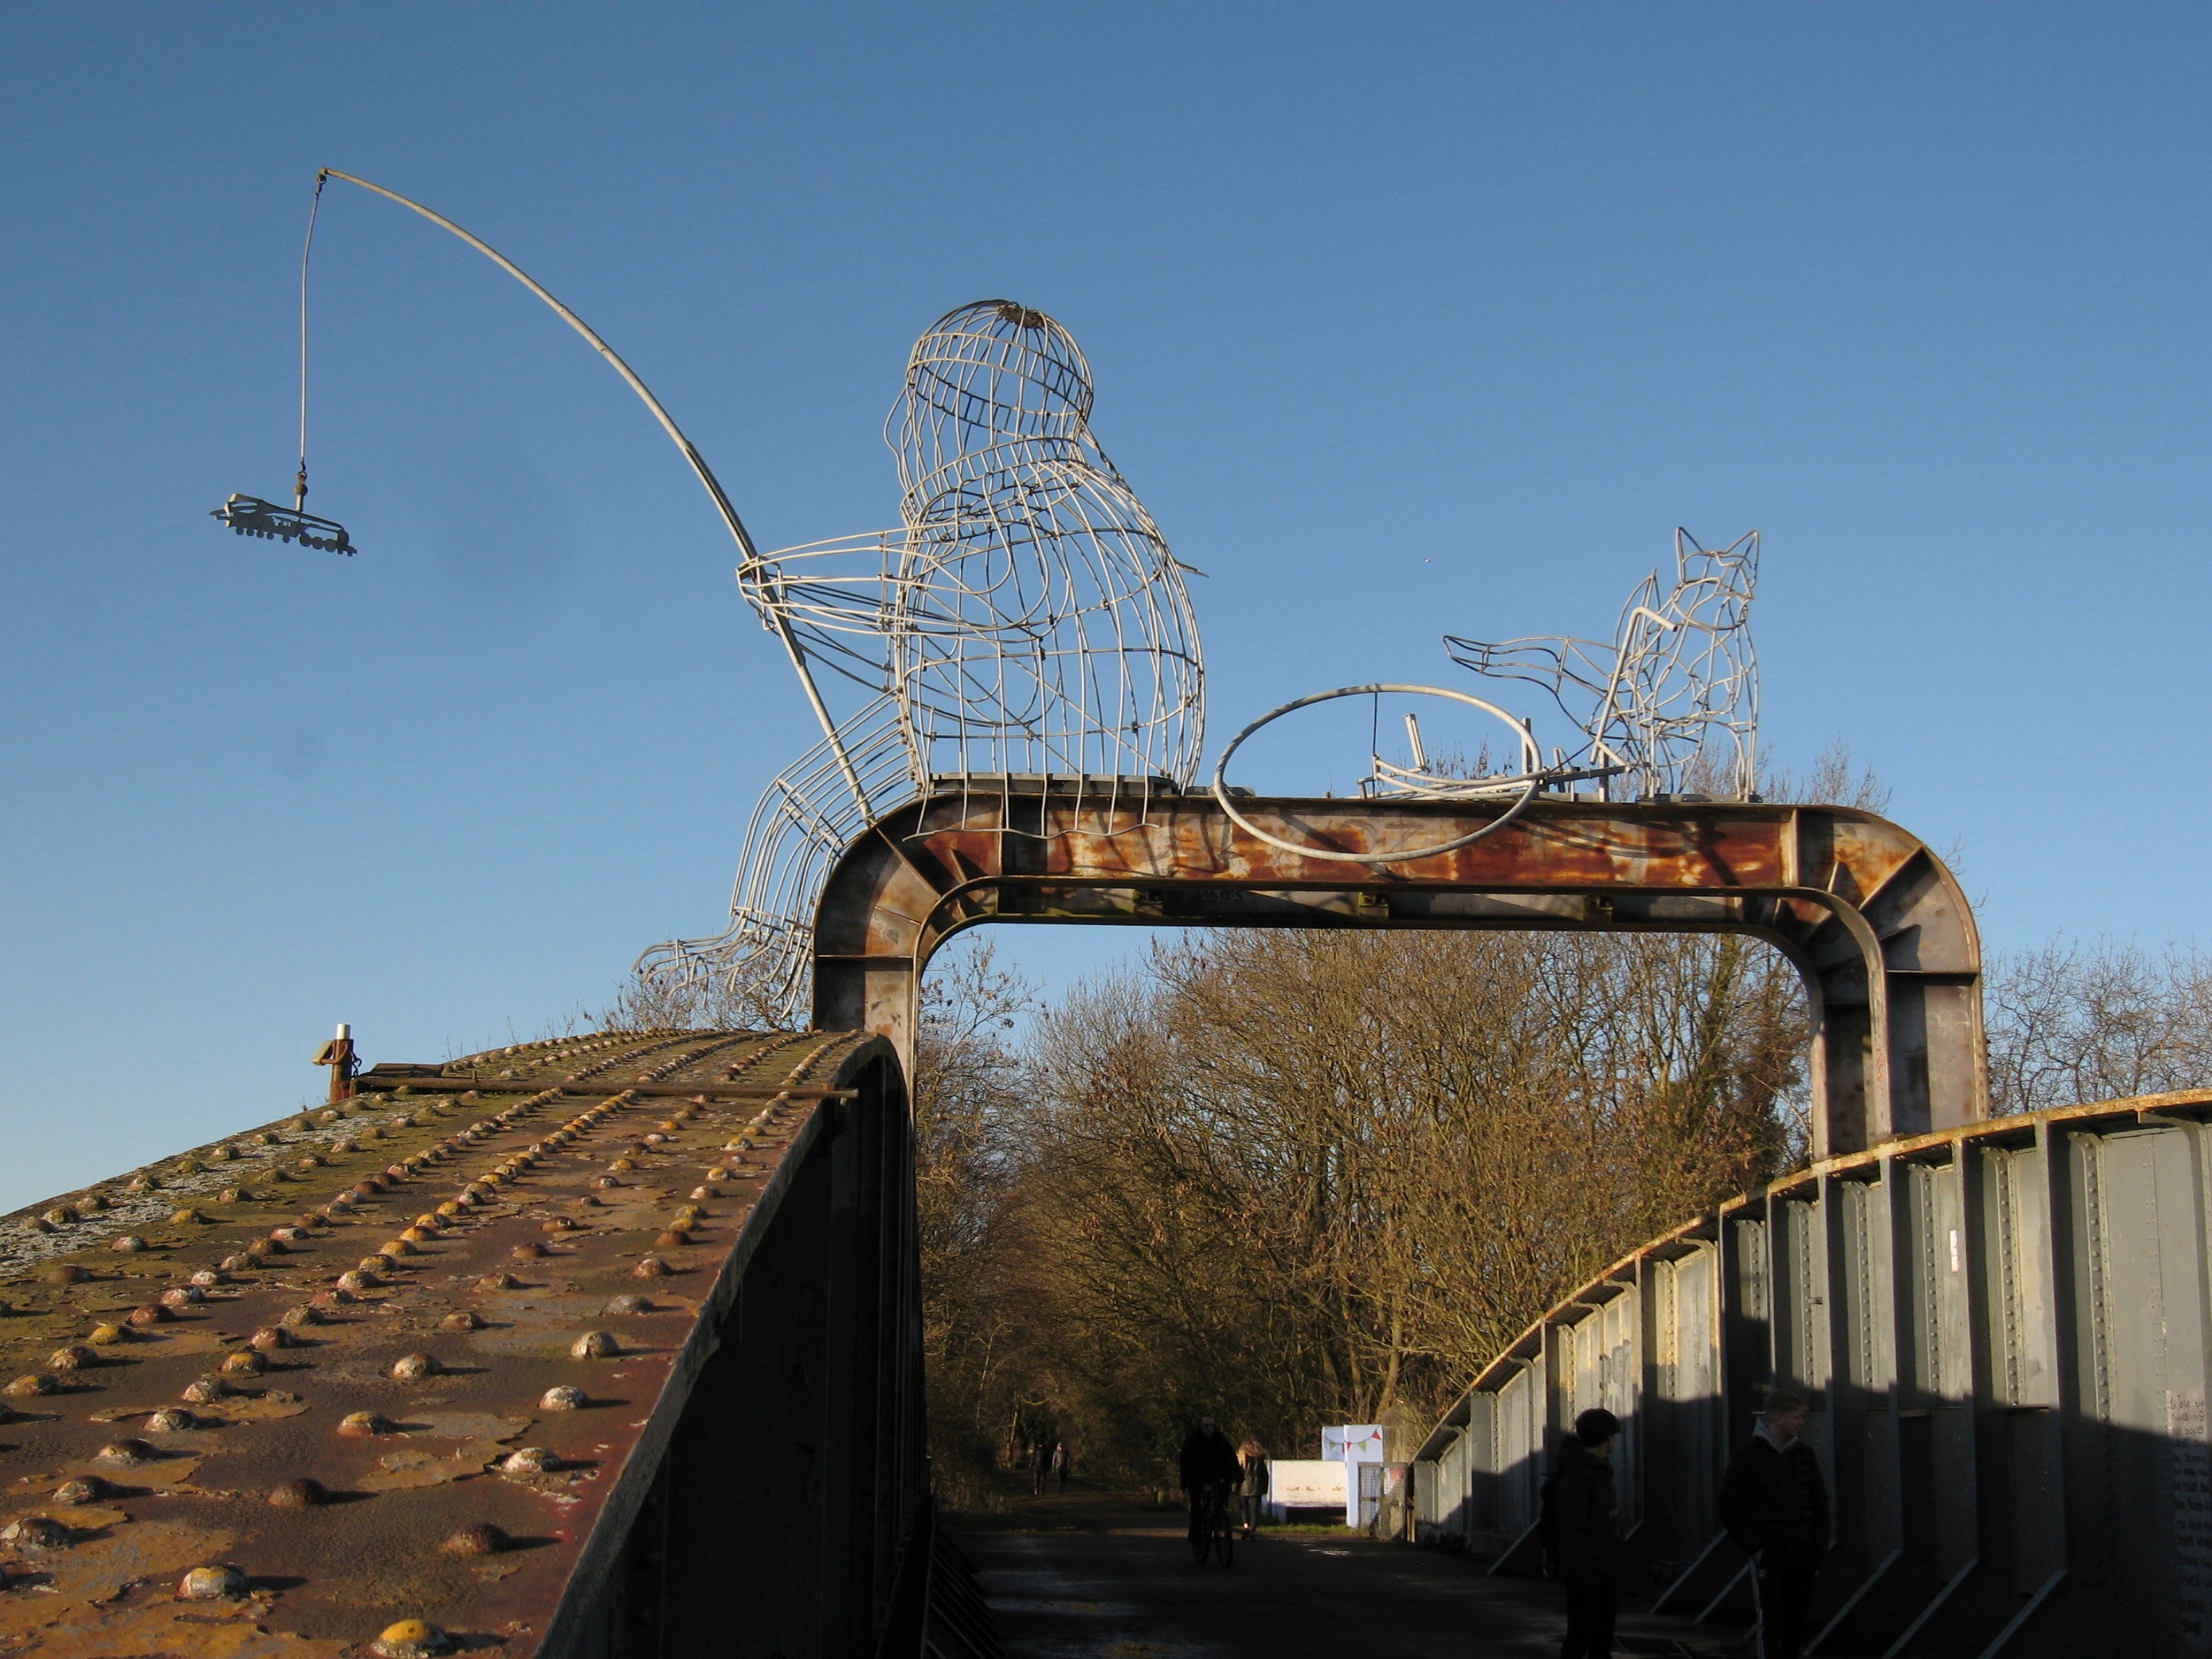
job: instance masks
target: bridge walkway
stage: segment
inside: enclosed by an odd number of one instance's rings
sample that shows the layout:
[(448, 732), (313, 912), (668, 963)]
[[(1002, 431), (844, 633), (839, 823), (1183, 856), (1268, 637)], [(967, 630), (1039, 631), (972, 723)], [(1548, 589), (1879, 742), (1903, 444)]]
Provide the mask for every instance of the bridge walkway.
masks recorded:
[[(1006, 1659), (1547, 1659), (1557, 1654), (1565, 1623), (1556, 1585), (1527, 1577), (1492, 1577), (1468, 1557), (1316, 1528), (1265, 1529), (1258, 1544), (1240, 1547), (1231, 1569), (1194, 1566), (1185, 1546), (1181, 1512), (1078, 1487), (1064, 1497), (1019, 1498), (1006, 1516), (948, 1517), (945, 1523), (975, 1565)], [(1620, 1652), (1719, 1659), (1741, 1649), (1741, 1632), (1623, 1611)]]

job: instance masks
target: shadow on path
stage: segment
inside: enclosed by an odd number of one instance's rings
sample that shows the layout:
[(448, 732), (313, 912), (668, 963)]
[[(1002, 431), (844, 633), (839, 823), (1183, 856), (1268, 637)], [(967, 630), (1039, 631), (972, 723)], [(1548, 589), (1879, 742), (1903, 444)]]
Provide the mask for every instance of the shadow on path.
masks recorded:
[[(1231, 1568), (1194, 1565), (1184, 1539), (1181, 1511), (1104, 1495), (1079, 1486), (1040, 1499), (1020, 1495), (1004, 1513), (945, 1517), (976, 1566), (1008, 1659), (1360, 1659), (1401, 1655), (1425, 1659), (1528, 1659), (1557, 1654), (1565, 1625), (1557, 1586), (1537, 1579), (1486, 1577), (1481, 1564), (1462, 1556), (1373, 1540), (1349, 1531), (1265, 1529), (1258, 1541), (1239, 1546)], [(1624, 1613), (1618, 1652), (1718, 1659), (1743, 1650), (1730, 1636)]]

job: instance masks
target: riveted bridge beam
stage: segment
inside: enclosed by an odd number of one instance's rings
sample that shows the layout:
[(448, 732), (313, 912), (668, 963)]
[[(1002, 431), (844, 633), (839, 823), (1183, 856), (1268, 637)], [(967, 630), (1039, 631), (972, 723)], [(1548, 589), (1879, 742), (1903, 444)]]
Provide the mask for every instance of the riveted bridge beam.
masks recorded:
[[(1980, 1119), (1988, 1109), (1978, 934), (1966, 898), (1939, 857), (1911, 833), (1869, 812), (1837, 806), (1717, 802), (1616, 803), (1542, 799), (1497, 832), (1454, 851), (1419, 854), (1493, 823), (1503, 805), (1353, 799), (1240, 799), (1243, 815), (1280, 840), (1312, 845), (1312, 854), (1286, 853), (1237, 826), (1211, 795), (1104, 789), (1095, 780), (966, 780), (886, 816), (849, 845), (831, 872), (817, 919), (814, 1024), (885, 1035), (911, 1067), (920, 978), (935, 949), (955, 933), (987, 922), (1735, 933), (1767, 939), (1799, 967), (1812, 1004), (1814, 1156), (1826, 1158)], [(1395, 862), (1369, 865), (1332, 854), (1417, 853)]]

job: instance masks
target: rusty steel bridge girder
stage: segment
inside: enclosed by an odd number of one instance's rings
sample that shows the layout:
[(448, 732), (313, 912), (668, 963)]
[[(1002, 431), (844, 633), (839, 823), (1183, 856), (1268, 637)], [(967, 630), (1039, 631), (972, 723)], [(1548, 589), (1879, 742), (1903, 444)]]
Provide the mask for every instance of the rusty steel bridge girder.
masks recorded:
[(1692, 932), (1742, 933), (1771, 942), (1800, 969), (1812, 1006), (1814, 1156), (1826, 1158), (1981, 1119), (1988, 1113), (1978, 935), (1966, 897), (1941, 860), (1915, 836), (1871, 813), (1847, 807), (1726, 802), (1613, 803), (1544, 799), (1495, 834), (1455, 850), (1368, 865), (1328, 854), (1413, 851), (1466, 836), (1504, 812), (1504, 805), (1352, 799), (1239, 799), (1239, 811), (1279, 838), (1313, 844), (1310, 856), (1281, 851), (1238, 826), (1211, 795), (1112, 791), (1081, 779), (968, 780), (885, 816), (850, 844), (830, 874), (817, 919), (814, 1023), (820, 1029), (869, 1030), (890, 1038), (910, 1070), (921, 971), (951, 935), (988, 921), (1273, 927)]

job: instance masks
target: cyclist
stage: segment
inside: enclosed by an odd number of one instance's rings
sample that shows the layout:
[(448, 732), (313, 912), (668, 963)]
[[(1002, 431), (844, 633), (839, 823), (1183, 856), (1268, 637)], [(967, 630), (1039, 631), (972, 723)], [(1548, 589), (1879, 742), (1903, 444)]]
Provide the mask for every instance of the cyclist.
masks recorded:
[(1210, 1413), (1202, 1417), (1183, 1443), (1179, 1459), (1179, 1475), (1189, 1508), (1188, 1539), (1196, 1560), (1202, 1565), (1207, 1558), (1209, 1522), (1243, 1474), (1234, 1449)]

